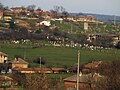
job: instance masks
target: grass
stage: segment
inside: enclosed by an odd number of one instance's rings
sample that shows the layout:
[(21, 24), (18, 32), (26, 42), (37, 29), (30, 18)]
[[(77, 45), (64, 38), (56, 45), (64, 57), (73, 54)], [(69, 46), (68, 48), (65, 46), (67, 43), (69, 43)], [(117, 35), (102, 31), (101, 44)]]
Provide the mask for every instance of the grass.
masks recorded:
[[(0, 51), (7, 53), (9, 56), (9, 60), (10, 58), (13, 59), (14, 57), (14, 55), (20, 55), (24, 57), (25, 56), (27, 60), (30, 64), (31, 66), (35, 66), (37, 64), (33, 64), (33, 60), (36, 58), (41, 56), (42, 57), (46, 60), (46, 64), (47, 66), (58, 67), (68, 67), (72, 65), (75, 65), (77, 62), (77, 49), (75, 48), (58, 47), (57, 47), (43, 47), (39, 48), (29, 49), (9, 48), (0, 48)], [(80, 49), (80, 64), (83, 64), (88, 62), (92, 60), (99, 60), (106, 61), (119, 60), (120, 56), (120, 50), (115, 49), (109, 50), (92, 50), (94, 51), (87, 49)]]
[(29, 23), (32, 23), (35, 22), (33, 23), (38, 22), (41, 20), (37, 19), (20, 19), (23, 20)]
[[(79, 31), (80, 30), (79, 26), (75, 24), (65, 23), (61, 23), (58, 21), (51, 21), (52, 26), (54, 24), (59, 27), (59, 29), (63, 31), (74, 32)], [(71, 31), (71, 30), (72, 30), (73, 31)]]

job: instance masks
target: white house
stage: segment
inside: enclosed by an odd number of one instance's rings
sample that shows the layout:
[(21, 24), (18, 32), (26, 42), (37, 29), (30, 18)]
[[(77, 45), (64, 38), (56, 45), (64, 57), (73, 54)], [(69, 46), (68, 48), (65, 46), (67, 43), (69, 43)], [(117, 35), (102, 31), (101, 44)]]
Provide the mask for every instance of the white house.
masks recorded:
[(50, 24), (51, 26), (50, 21), (43, 21), (39, 23), (41, 24), (40, 25), (50, 26)]

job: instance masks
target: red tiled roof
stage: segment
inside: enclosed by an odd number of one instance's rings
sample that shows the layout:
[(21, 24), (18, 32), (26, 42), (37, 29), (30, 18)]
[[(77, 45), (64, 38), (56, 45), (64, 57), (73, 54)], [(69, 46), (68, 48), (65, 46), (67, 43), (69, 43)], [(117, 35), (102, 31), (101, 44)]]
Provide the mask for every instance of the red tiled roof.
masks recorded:
[(23, 71), (42, 71), (40, 70), (47, 71), (57, 71), (64, 70), (64, 68), (14, 68), (14, 70)]
[(50, 68), (54, 71), (66, 70), (64, 68)]
[(47, 71), (51, 71), (51, 69), (49, 68), (20, 68), (16, 70), (21, 71), (42, 71), (40, 70)]
[(85, 68), (96, 68), (103, 62), (101, 61), (92, 61), (92, 62), (84, 65)]

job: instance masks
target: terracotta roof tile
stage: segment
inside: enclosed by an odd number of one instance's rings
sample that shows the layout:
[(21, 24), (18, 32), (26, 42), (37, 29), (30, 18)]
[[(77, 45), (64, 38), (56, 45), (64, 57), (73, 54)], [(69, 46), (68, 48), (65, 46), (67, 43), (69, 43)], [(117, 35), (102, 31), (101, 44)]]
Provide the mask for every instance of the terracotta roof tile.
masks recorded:
[(92, 62), (84, 65), (85, 68), (96, 68), (103, 62), (101, 61), (92, 61)]

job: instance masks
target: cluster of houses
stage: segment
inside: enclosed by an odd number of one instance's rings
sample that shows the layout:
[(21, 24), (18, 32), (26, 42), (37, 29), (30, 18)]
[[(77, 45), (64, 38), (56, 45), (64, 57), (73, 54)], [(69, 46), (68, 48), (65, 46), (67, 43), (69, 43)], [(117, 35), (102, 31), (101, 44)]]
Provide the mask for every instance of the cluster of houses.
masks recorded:
[[(63, 68), (43, 68), (45, 67), (41, 68), (29, 68), (29, 63), (27, 62), (23, 59), (18, 57), (19, 58), (15, 58), (11, 60), (8, 59), (8, 55), (2, 52), (0, 52), (0, 63), (3, 64), (8, 64), (7, 67), (8, 65), (8, 70), (11, 71), (6, 73), (12, 73), (16, 72), (23, 73), (43, 73), (41, 72), (48, 73), (62, 73), (67, 71)], [(4, 69), (3, 71), (1, 67), (1, 73), (3, 73)], [(12, 70), (9, 70), (10, 69)]]
[(14, 79), (14, 78), (8, 76), (8, 75), (13, 73), (14, 74), (34, 74), (38, 73), (36, 74), (40, 73), (49, 74), (55, 73), (54, 74), (60, 73), (64, 73), (67, 71), (63, 68), (48, 68), (42, 67), (38, 68), (34, 67), (35, 68), (29, 68), (29, 63), (23, 59), (18, 57), (13, 59), (8, 59), (8, 55), (2, 52), (0, 52), (0, 87), (5, 86), (12, 86), (17, 85), (17, 81), (15, 80)]
[[(83, 69), (81, 70), (79, 75), (77, 77), (77, 74), (76, 74), (64, 79), (64, 90), (76, 90), (77, 88), (77, 81), (79, 85), (79, 90), (96, 90), (99, 85), (99, 82), (104, 79), (104, 76), (99, 74), (97, 71), (98, 67), (102, 64), (104, 63), (101, 61), (93, 61), (89, 63), (88, 63), (84, 65), (83, 64)], [(79, 81), (78, 79), (79, 77)], [(77, 66), (76, 67), (77, 69)]]
[[(0, 20), (2, 20), (2, 19), (8, 22), (12, 20), (12, 16), (16, 17), (14, 18), (27, 19), (40, 19), (41, 22), (37, 23), (37, 24), (49, 26), (51, 25), (50, 22), (50, 20), (56, 20), (61, 22), (62, 23), (64, 19), (68, 21), (77, 22), (96, 22), (94, 19), (94, 17), (90, 15), (86, 16), (80, 15), (82, 16), (72, 16), (68, 15), (67, 17), (63, 14), (58, 13), (54, 11), (46, 11), (38, 8), (38, 9), (33, 10), (29, 10), (25, 7), (14, 7), (10, 8), (6, 10), (0, 10)], [(15, 23), (20, 23), (20, 21), (16, 20), (15, 19)], [(24, 26), (27, 25), (25, 22), (21, 22), (24, 23)]]
[[(8, 55), (2, 52), (0, 52), (0, 63), (2, 64), (6, 64), (4, 65), (8, 64), (7, 67), (8, 65), (7, 73), (6, 71), (4, 72), (5, 69), (1, 68), (0, 82), (2, 82), (1, 85), (2, 86), (4, 86), (17, 85), (17, 81), (16, 81), (12, 78), (5, 75), (3, 74), (8, 73), (16, 73), (21, 74), (19, 73), (24, 74), (32, 74), (39, 73), (50, 74), (55, 73), (53, 74), (64, 73), (62, 74), (66, 73), (70, 73), (70, 70), (67, 70), (63, 68), (48, 68), (42, 67), (38, 68), (34, 67), (36, 68), (29, 68), (29, 63), (24, 60), (21, 58), (17, 58), (10, 60), (8, 59)], [(84, 65), (83, 64), (83, 69), (81, 71), (79, 75), (79, 89), (85, 90), (89, 90), (97, 88), (96, 87), (96, 83), (94, 82), (97, 82), (103, 78), (104, 77), (95, 71), (99, 68), (98, 67), (104, 62), (100, 61), (93, 61), (89, 63), (88, 63)], [(76, 89), (77, 85), (77, 75), (75, 75), (77, 74), (73, 75), (67, 78), (63, 79), (64, 81), (64, 90), (72, 90)], [(75, 69), (75, 71), (77, 67), (76, 65)]]

